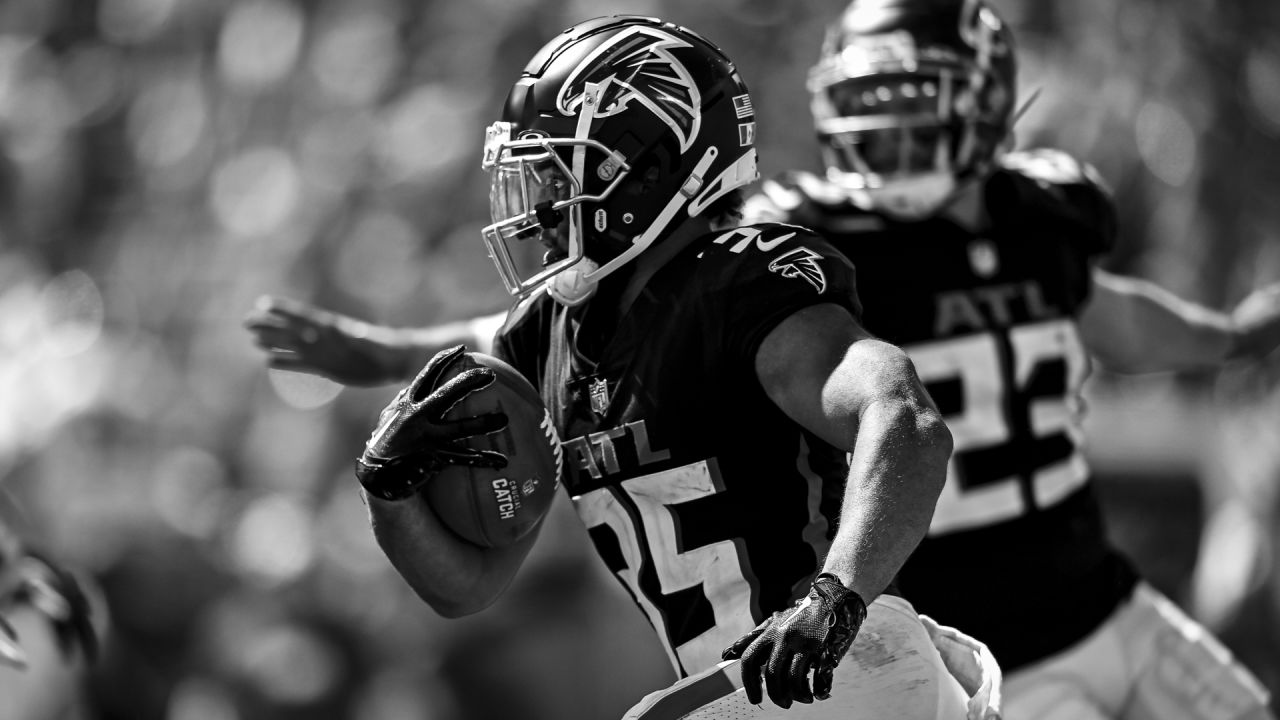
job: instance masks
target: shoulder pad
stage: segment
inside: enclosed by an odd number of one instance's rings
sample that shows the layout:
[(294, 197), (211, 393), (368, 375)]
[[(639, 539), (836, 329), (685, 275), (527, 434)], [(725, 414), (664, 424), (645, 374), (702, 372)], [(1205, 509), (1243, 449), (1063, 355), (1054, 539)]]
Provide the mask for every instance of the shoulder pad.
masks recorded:
[(797, 172), (792, 175), (792, 179), (799, 192), (813, 204), (824, 207), (843, 207), (851, 204), (848, 194), (826, 179), (811, 173), (803, 172)]
[(1008, 154), (1002, 159), (1000, 170), (991, 178), (1013, 194), (1007, 197), (1021, 212), (1048, 215), (1066, 219), (1074, 225), (1081, 246), (1089, 256), (1107, 253), (1114, 247), (1116, 232), (1116, 212), (1110, 190), (1092, 167), (1060, 151), (1048, 148)]
[(1041, 148), (1007, 154), (1002, 159), (1000, 165), (1004, 170), (1018, 174), (1037, 182), (1051, 185), (1064, 186), (1081, 185), (1094, 187), (1105, 194), (1110, 195), (1110, 190), (1094, 168), (1062, 151), (1048, 148)]
[(796, 171), (789, 171), (763, 181), (758, 192), (752, 195), (744, 202), (742, 224), (775, 223), (796, 222), (800, 219), (813, 214), (812, 205), (818, 201), (808, 192), (821, 180), (808, 173)]
[(742, 211), (742, 223), (752, 225), (760, 223), (785, 222), (789, 220), (791, 214), (799, 204), (799, 199), (786, 197), (780, 200), (775, 196), (787, 192), (777, 188), (776, 184), (771, 181), (766, 182), (760, 191), (751, 195), (744, 201)]
[(830, 232), (845, 234), (880, 230), (884, 225), (883, 219), (856, 206), (847, 193), (820, 176), (801, 171), (789, 171), (762, 183), (759, 192), (747, 200), (744, 207), (743, 224), (772, 223), (792, 223), (810, 228), (821, 235)]
[(534, 308), (543, 302), (551, 302), (545, 283), (526, 297), (515, 302), (507, 312), (506, 319), (501, 328), (501, 332), (505, 333), (518, 326), (523, 321), (532, 314)]
[(825, 178), (806, 171), (788, 171), (761, 183), (761, 194), (765, 195), (780, 207), (792, 211), (807, 204), (822, 206), (839, 206), (849, 203), (848, 195)]

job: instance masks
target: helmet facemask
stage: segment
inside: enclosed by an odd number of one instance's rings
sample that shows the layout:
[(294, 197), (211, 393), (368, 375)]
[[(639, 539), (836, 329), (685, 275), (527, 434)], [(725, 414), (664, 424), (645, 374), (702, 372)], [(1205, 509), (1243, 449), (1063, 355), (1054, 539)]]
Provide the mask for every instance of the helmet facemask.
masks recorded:
[[(994, 165), (1008, 131), (1013, 100), (1011, 51), (995, 17), (982, 16), (979, 23), (988, 33), (966, 53), (942, 44), (918, 45), (911, 31), (834, 34), (822, 60), (810, 71), (811, 108), (828, 178), (858, 205), (904, 220), (919, 220), (934, 214), (953, 200), (964, 182), (983, 175)], [(1003, 63), (997, 71), (992, 58), (997, 51)]]
[[(488, 128), (482, 168), (490, 173), (490, 206), (492, 223), (481, 232), (508, 291), (519, 298), (527, 295), (551, 278), (568, 272), (570, 276), (593, 272), (598, 265), (587, 257), (583, 214), (584, 204), (600, 202), (613, 193), (631, 170), (620, 154), (591, 139), (551, 138), (531, 132), (521, 139), (511, 139), (512, 123), (498, 122)], [(605, 184), (591, 195), (584, 191), (584, 175), (588, 168)], [(539, 265), (533, 265), (530, 253), (521, 246), (532, 240), (543, 246)]]

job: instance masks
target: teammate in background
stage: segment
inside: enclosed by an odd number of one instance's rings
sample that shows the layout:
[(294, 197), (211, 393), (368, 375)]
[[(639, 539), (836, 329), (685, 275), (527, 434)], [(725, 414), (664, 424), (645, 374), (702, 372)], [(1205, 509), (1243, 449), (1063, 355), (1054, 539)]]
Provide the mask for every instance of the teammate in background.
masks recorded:
[[(1076, 717), (1142, 716), (1142, 712), (1266, 717), (1262, 690), (1216, 643), (1136, 575), (1131, 565), (1108, 544), (1080, 450), (1080, 388), (1088, 371), (1087, 353), (1119, 373), (1194, 368), (1267, 353), (1280, 337), (1275, 290), (1257, 292), (1233, 314), (1213, 313), (1136, 279), (1119, 277), (1091, 266), (1115, 240), (1112, 202), (1090, 169), (1057, 151), (1005, 154), (1015, 102), (1015, 59), (1009, 32), (987, 5), (952, 0), (854, 3), (834, 29), (813, 76), (815, 118), (829, 168), (827, 178), (788, 172), (749, 202), (749, 214), (813, 226), (855, 261), (868, 330), (907, 348), (955, 435), (956, 452), (928, 539), (909, 563), (904, 588), (923, 610), (986, 641), (1006, 669), (1006, 716), (1034, 717), (1050, 706)], [(328, 345), (352, 345), (304, 307), (296, 315), (267, 310), (254, 321), (275, 325), (274, 358), (316, 372)], [(424, 356), (434, 346), (415, 347), (411, 331), (400, 331), (379, 347), (393, 354)], [(312, 321), (327, 330), (318, 346), (297, 345)], [(331, 366), (330, 378), (351, 379), (353, 366)], [(1182, 641), (1157, 648), (1165, 634)], [(977, 582), (983, 592), (956, 592)], [(1165, 687), (1167, 678), (1197, 678)], [(1116, 656), (1134, 671), (1116, 670)]]
[[(645, 612), (680, 676), (717, 665), (723, 654), (739, 658), (747, 699), (759, 704), (764, 693), (782, 708), (832, 696), (821, 717), (961, 718), (966, 715), (967, 692), (947, 670), (922, 621), (891, 585), (895, 574), (926, 531), (951, 449), (950, 437), (902, 352), (864, 332), (850, 264), (824, 240), (797, 226), (736, 226), (742, 187), (756, 179), (754, 116), (748, 92), (728, 58), (695, 32), (652, 18), (617, 16), (583, 22), (561, 34), (535, 56), (511, 91), (501, 120), (488, 128), (482, 165), (490, 172), (492, 222), (482, 233), (507, 288), (518, 298), (492, 348), (539, 387), (564, 442), (566, 488), (601, 557)], [(534, 536), (504, 549), (481, 549), (450, 535), (414, 491), (389, 501), (367, 492), (376, 538), (404, 578), (435, 610), (448, 617), (480, 612), (502, 593), (528, 553)], [(420, 463), (450, 462), (460, 436), (493, 428), (489, 418), (467, 419), (468, 429), (431, 425), (424, 436), (394, 405), (365, 450), (360, 477), (366, 489), (400, 483), (410, 447)], [(433, 357), (408, 392), (439, 412), (486, 380), (462, 376), (437, 389), (435, 379), (461, 352), (456, 347)], [(542, 261), (521, 266), (527, 247), (539, 249)]]
[(1080, 447), (1083, 406), (1078, 396), (1092, 357), (1116, 372), (1140, 372), (1212, 366), (1234, 357), (1260, 357), (1280, 344), (1280, 304), (1273, 289), (1255, 292), (1235, 318), (1192, 305), (1140, 280), (1113, 275), (1092, 266), (1113, 245), (1115, 229), (1113, 202), (1091, 169), (1062, 153), (1048, 150), (1007, 154), (1015, 102), (1015, 51), (1009, 30), (988, 5), (970, 0), (855, 0), (832, 28), (810, 79), (813, 112), (827, 176), (792, 171), (766, 183), (747, 204), (747, 219), (800, 223), (813, 228), (842, 250), (857, 268), (866, 329), (906, 350), (954, 434), (955, 451), (928, 535), (900, 574), (902, 590), (921, 611), (986, 642), (1005, 671), (1004, 715), (1014, 720), (1053, 718), (1269, 718), (1266, 690), (1219, 643), (1146, 583), (1107, 539)]
[[(955, 437), (955, 453), (928, 537), (903, 572), (903, 588), (920, 609), (987, 642), (1006, 671), (1006, 717), (1267, 717), (1265, 691), (1211, 637), (1144, 582), (1107, 540), (1080, 448), (1082, 407), (1078, 393), (1088, 373), (1088, 355), (1117, 372), (1141, 372), (1215, 366), (1231, 358), (1260, 357), (1280, 343), (1280, 308), (1274, 289), (1259, 291), (1226, 314), (1190, 304), (1144, 281), (1110, 274), (1092, 265), (1114, 242), (1113, 201), (1090, 168), (1057, 151), (1004, 154), (1012, 139), (1016, 62), (1011, 34), (987, 4), (960, 0), (871, 0), (854, 2), (832, 30), (811, 79), (814, 115), (828, 171), (825, 177), (790, 172), (770, 182), (747, 204), (749, 218), (793, 222), (817, 229), (855, 262), (867, 330), (907, 349)], [(273, 361), (351, 381), (358, 366), (327, 364), (328, 348), (354, 345), (310, 308), (276, 312), (269, 304), (249, 322)], [(379, 349), (421, 358), (436, 347), (415, 345), (414, 331), (389, 331)], [(315, 346), (304, 342), (311, 326), (325, 331)], [(465, 338), (467, 328), (455, 324), (450, 342)]]

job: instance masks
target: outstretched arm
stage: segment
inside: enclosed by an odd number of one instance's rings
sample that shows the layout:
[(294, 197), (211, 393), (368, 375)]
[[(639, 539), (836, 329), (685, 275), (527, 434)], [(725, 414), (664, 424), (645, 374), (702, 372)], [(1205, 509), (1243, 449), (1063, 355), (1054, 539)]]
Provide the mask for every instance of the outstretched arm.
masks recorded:
[(372, 386), (402, 382), (411, 379), (428, 359), (440, 350), (461, 344), (489, 353), (493, 337), (506, 313), (418, 328), (399, 328), (372, 324), (291, 299), (263, 296), (243, 321), (256, 343), (266, 354), (269, 367), (323, 376), (345, 385)]
[(1106, 367), (1116, 372), (1131, 373), (1183, 370), (1216, 366), (1229, 359), (1265, 356), (1280, 344), (1280, 284), (1255, 291), (1230, 313), (1219, 312), (1183, 299), (1147, 281), (1094, 269), (1091, 297), (1080, 317), (1082, 338), (1090, 353)]

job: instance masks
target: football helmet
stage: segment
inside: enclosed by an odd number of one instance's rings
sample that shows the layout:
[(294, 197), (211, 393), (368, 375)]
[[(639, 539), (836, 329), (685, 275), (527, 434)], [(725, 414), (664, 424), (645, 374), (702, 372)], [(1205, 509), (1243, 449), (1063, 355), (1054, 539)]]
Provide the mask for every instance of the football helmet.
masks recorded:
[[(482, 166), (490, 174), (492, 223), (481, 232), (509, 292), (521, 298), (545, 284), (556, 300), (574, 306), (592, 295), (597, 283), (670, 235), (683, 219), (701, 214), (720, 197), (757, 179), (754, 112), (749, 93), (731, 61), (713, 44), (688, 29), (651, 17), (615, 16), (586, 21), (563, 32), (535, 55), (509, 94), (501, 120), (487, 128)], [(536, 260), (519, 246), (534, 239), (546, 252)]]
[(819, 62), (810, 71), (811, 108), (828, 178), (861, 206), (907, 221), (935, 214), (952, 199), (963, 181), (982, 176), (991, 168), (1011, 129), (1016, 90), (1016, 64), (1012, 34), (985, 0), (854, 0), (827, 34)]

